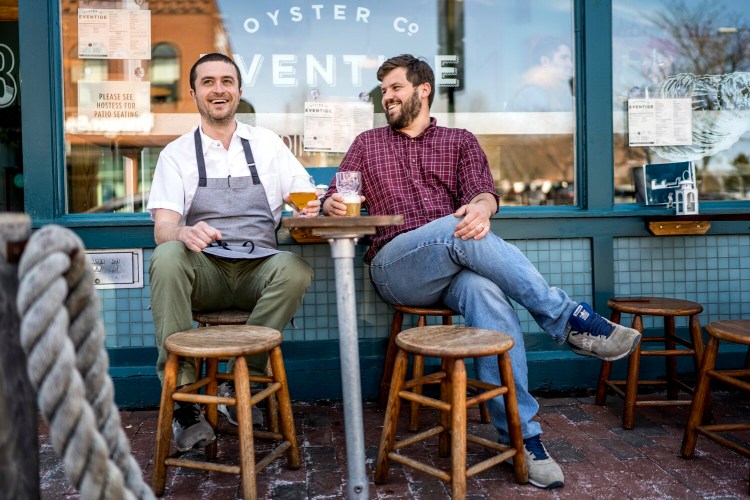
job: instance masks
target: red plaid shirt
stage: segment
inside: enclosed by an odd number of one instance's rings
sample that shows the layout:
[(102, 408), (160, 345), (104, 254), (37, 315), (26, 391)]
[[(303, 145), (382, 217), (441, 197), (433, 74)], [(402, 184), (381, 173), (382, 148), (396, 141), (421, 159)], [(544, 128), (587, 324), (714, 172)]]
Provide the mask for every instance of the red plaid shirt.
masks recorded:
[[(369, 130), (361, 134), (356, 138), (342, 161), (339, 171), (358, 171), (362, 173), (362, 194), (367, 198), (364, 204), (369, 215), (386, 215), (403, 214), (405, 222), (400, 226), (379, 227), (376, 234), (371, 237), (372, 244), (364, 256), (365, 262), (370, 262), (381, 248), (397, 235), (412, 230), (441, 217), (451, 214), (481, 193), (491, 193), (498, 199), (487, 159), (475, 136), (465, 129), (439, 127), (433, 117), (429, 127), (418, 136), (413, 138), (388, 126)], [(334, 193), (336, 189), (335, 176), (325, 198)]]

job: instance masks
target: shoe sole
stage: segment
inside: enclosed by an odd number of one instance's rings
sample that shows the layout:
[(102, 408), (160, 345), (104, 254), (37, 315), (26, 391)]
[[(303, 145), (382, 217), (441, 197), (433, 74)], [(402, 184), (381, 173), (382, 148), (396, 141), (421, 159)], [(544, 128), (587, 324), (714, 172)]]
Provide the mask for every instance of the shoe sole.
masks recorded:
[(641, 340), (642, 336), (639, 334), (638, 336), (634, 337), (634, 341), (629, 351), (616, 356), (603, 357), (596, 354), (590, 351), (582, 350), (571, 344), (570, 345), (570, 349), (575, 353), (583, 356), (592, 357), (605, 361), (613, 361), (621, 359), (631, 354)]
[(564, 486), (564, 482), (560, 481), (556, 481), (548, 485), (544, 485), (542, 484), (529, 479), (529, 483), (536, 487), (543, 489), (551, 489), (558, 488)]

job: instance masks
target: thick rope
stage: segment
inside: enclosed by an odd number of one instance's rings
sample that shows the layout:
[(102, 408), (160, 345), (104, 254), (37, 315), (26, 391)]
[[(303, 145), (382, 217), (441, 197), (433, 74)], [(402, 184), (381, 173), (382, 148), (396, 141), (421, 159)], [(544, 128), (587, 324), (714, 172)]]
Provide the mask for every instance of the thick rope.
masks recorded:
[(99, 313), (99, 304), (93, 285), (93, 273), (88, 263), (82, 242), (72, 231), (51, 224), (39, 230), (30, 238), (19, 263), (18, 311), (21, 318), (21, 343), (28, 359), (28, 374), (37, 393), (37, 402), (43, 417), (49, 423), (53, 447), (62, 458), (67, 476), (84, 499), (154, 499), (154, 494), (144, 482), (140, 468), (131, 455), (128, 440), (122, 429), (119, 413), (114, 401), (113, 385), (108, 373), (108, 360), (104, 345), (105, 336)]

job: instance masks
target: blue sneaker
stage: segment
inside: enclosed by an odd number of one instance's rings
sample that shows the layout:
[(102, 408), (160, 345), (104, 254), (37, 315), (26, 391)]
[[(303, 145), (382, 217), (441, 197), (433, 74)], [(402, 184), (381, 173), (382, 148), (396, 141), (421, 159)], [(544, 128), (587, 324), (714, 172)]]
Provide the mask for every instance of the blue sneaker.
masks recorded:
[[(563, 473), (560, 467), (553, 458), (551, 458), (541, 441), (539, 434), (524, 440), (524, 452), (526, 456), (529, 483), (537, 487), (545, 489), (551, 489), (564, 486), (564, 478)], [(510, 458), (507, 462), (512, 463), (514, 459)]]
[(568, 322), (571, 328), (570, 334), (567, 339), (572, 351), (580, 355), (596, 357), (605, 361), (612, 361), (620, 359), (630, 354), (640, 342), (641, 334), (636, 330), (613, 323), (595, 312), (587, 303), (581, 302), (571, 315)]

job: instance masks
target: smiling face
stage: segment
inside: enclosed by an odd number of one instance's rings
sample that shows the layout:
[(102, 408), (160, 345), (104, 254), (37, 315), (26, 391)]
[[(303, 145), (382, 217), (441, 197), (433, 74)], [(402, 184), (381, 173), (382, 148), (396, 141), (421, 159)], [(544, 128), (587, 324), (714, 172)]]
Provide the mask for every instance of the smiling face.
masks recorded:
[(237, 72), (232, 64), (222, 61), (208, 61), (196, 66), (195, 90), (191, 90), (191, 94), (194, 99), (202, 119), (210, 124), (217, 125), (228, 123), (233, 120), (237, 110), (241, 93)]
[(419, 115), (423, 108), (422, 99), (429, 95), (429, 84), (421, 84), (415, 87), (406, 77), (406, 68), (400, 67), (391, 71), (383, 78), (381, 86), (382, 102), (387, 121), (391, 126), (397, 129), (407, 128)]

